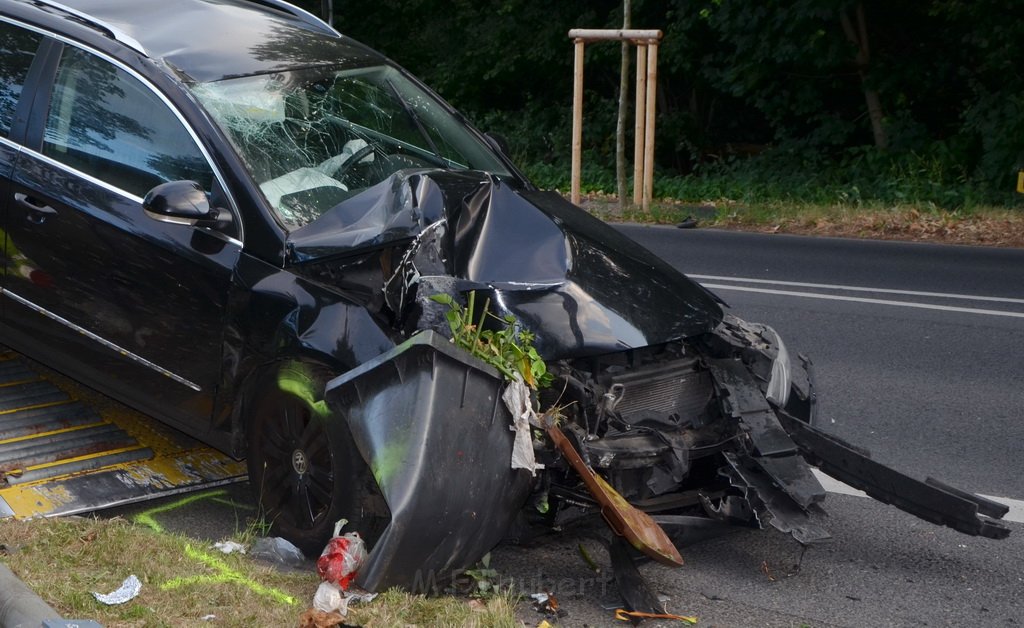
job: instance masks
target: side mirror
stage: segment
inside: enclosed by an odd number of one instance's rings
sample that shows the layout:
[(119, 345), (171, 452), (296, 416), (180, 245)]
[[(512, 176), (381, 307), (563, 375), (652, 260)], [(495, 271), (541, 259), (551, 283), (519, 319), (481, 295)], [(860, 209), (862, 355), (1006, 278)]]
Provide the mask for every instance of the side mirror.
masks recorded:
[(149, 191), (144, 198), (142, 205), (146, 214), (155, 220), (167, 223), (216, 228), (221, 228), (232, 221), (231, 213), (224, 209), (211, 208), (205, 192), (197, 182), (184, 180), (168, 182), (158, 185)]

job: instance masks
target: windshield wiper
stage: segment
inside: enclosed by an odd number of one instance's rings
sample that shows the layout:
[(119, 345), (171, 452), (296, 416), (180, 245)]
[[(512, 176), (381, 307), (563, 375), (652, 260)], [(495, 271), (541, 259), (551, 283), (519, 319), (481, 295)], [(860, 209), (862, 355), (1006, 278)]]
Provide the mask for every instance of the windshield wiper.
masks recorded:
[(393, 146), (444, 169), (468, 169), (468, 166), (456, 161), (440, 156), (414, 144), (409, 143), (381, 132), (330, 114), (325, 114), (326, 118), (333, 124), (340, 126), (351, 131), (363, 139), (374, 139), (384, 144)]
[(409, 103), (404, 99), (399, 91), (390, 79), (386, 79), (385, 82), (406, 113), (410, 118), (423, 138), (424, 138), (435, 157), (444, 160), (436, 144)]

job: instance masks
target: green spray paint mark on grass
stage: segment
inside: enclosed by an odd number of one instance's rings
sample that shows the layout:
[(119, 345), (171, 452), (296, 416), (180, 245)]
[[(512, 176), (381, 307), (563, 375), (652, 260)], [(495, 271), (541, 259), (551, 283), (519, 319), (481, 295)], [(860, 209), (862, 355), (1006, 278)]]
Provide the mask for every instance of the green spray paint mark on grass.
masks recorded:
[(233, 569), (220, 558), (194, 548), (190, 544), (186, 544), (185, 551), (187, 556), (203, 564), (216, 572), (216, 574), (174, 578), (159, 586), (162, 590), (167, 591), (187, 586), (206, 584), (235, 584), (247, 588), (255, 593), (272, 599), (278, 602), (294, 606), (298, 604), (296, 599), (276, 589), (264, 586)]
[(143, 525), (152, 529), (157, 532), (164, 533), (165, 529), (154, 517), (159, 514), (173, 510), (201, 500), (216, 498), (225, 495), (227, 491), (224, 489), (219, 489), (191, 495), (177, 501), (159, 506), (153, 508), (137, 514), (133, 517), (133, 521), (139, 525)]
[[(196, 549), (190, 544), (185, 545), (185, 554), (216, 572), (216, 574), (174, 578), (162, 584), (160, 588), (165, 591), (196, 584), (213, 584), (222, 583), (235, 584), (245, 587), (258, 594), (292, 606), (297, 604), (296, 599), (274, 588), (264, 586), (233, 569), (218, 557)], [(159, 533), (165, 533), (165, 528), (155, 519), (156, 515), (177, 509), (199, 501), (208, 500), (237, 507), (251, 508), (223, 498), (227, 491), (223, 489), (218, 489), (188, 496), (170, 503), (155, 507), (134, 516), (133, 521), (137, 524), (147, 527)]]

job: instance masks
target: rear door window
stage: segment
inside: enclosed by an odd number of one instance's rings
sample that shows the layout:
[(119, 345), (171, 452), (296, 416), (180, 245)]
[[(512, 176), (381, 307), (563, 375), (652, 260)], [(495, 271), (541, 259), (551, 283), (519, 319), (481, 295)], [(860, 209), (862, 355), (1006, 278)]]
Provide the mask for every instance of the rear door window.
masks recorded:
[(4, 22), (0, 22), (0, 130), (5, 136), (10, 133), (16, 109), (29, 69), (42, 38), (41, 35)]

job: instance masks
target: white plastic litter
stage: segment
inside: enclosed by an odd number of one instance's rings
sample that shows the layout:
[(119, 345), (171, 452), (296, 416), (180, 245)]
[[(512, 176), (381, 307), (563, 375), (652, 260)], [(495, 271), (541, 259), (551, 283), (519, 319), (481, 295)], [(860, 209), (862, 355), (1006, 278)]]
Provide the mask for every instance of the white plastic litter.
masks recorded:
[(537, 469), (541, 469), (545, 466), (536, 462), (532, 442), (531, 425), (542, 427), (531, 402), (529, 389), (517, 374), (517, 380), (508, 383), (502, 395), (503, 400), (513, 416), (513, 424), (509, 429), (515, 432), (511, 462), (511, 469), (526, 469), (535, 477)]
[(347, 615), (349, 605), (353, 602), (367, 603), (373, 601), (377, 594), (359, 590), (353, 587), (346, 591), (342, 591), (338, 585), (332, 582), (324, 581), (319, 586), (313, 598), (313, 608), (326, 613), (337, 612), (343, 616)]
[(139, 595), (142, 585), (139, 579), (134, 575), (129, 575), (118, 589), (108, 594), (102, 594), (92, 591), (92, 595), (100, 602), (107, 605), (118, 605), (129, 601)]
[(313, 607), (317, 610), (329, 613), (329, 612), (338, 611), (344, 616), (347, 612), (338, 610), (343, 606), (344, 594), (338, 585), (332, 582), (322, 581), (314, 594), (313, 603)]
[(244, 554), (246, 553), (246, 546), (240, 543), (233, 541), (223, 541), (214, 543), (213, 547), (225, 554), (239, 553)]

